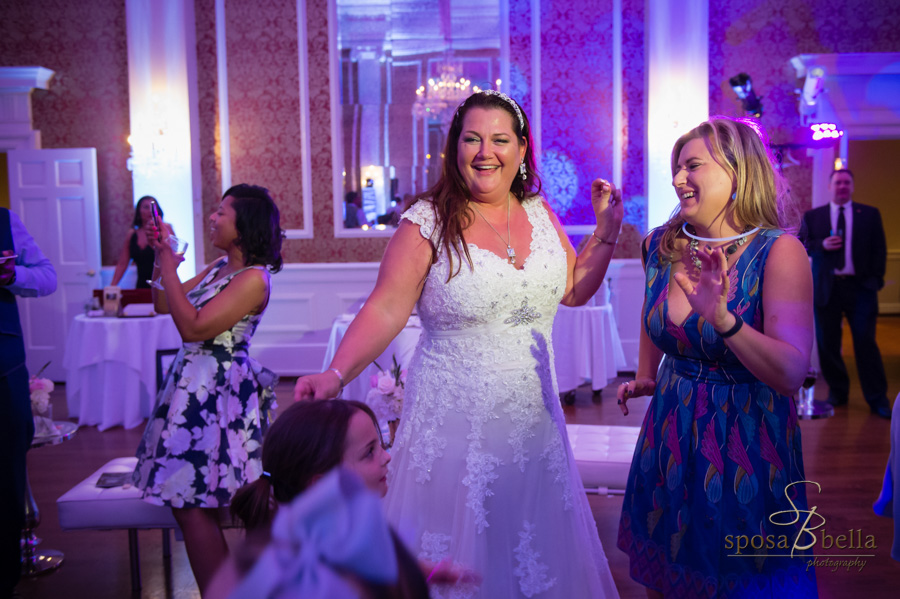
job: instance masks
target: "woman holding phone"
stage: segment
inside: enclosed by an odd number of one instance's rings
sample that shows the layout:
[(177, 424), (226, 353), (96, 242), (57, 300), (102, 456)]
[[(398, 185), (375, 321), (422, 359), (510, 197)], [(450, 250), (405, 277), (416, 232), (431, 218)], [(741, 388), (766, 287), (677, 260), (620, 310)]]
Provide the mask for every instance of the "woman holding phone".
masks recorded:
[(261, 446), (269, 409), (274, 408), (274, 386), (278, 377), (248, 356), (250, 341), (268, 302), (271, 285), (270, 274), (282, 269), (280, 212), (265, 188), (243, 184), (226, 190), (219, 208), (210, 218), (210, 242), (227, 254), (183, 284), (175, 271), (182, 258), (174, 253), (168, 241), (170, 230), (164, 223), (161, 231), (152, 228), (148, 237), (155, 252), (163, 291), (152, 290), (157, 312), (171, 314), (184, 342), (162, 386), (155, 411), (149, 421), (137, 453), (139, 459), (133, 480), (147, 502), (170, 506), (183, 533), (188, 556), (201, 594), (229, 552), (218, 521), (218, 508), (228, 506), (236, 490), (261, 475)]
[[(150, 195), (141, 197), (135, 208), (131, 233), (123, 244), (112, 280), (110, 285), (117, 286), (122, 279), (129, 265), (133, 260), (137, 268), (137, 277), (136, 288), (150, 288), (149, 282), (153, 270), (155, 255), (153, 247), (151, 247), (148, 235), (154, 226), (158, 230), (162, 230), (163, 220), (163, 212), (156, 199)], [(154, 222), (154, 209), (156, 213), (156, 222)], [(171, 226), (165, 225), (171, 232)]]

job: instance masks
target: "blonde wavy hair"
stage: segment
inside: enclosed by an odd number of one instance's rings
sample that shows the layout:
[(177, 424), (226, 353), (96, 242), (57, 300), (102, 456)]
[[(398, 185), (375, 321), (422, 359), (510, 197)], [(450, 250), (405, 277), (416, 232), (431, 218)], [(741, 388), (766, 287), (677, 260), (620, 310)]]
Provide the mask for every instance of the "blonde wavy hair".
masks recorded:
[[(685, 144), (695, 139), (703, 139), (712, 159), (729, 173), (735, 188), (735, 199), (727, 203), (726, 215), (739, 225), (758, 227), (765, 229), (793, 229), (797, 215), (784, 180), (775, 167), (775, 161), (764, 130), (755, 121), (751, 126), (746, 120), (714, 115), (707, 121), (680, 137), (673, 147), (671, 158), (672, 177), (676, 175), (679, 156)], [(685, 221), (678, 206), (668, 221), (662, 226), (663, 234), (659, 247), (660, 257), (663, 261), (677, 259), (675, 247), (677, 238)]]

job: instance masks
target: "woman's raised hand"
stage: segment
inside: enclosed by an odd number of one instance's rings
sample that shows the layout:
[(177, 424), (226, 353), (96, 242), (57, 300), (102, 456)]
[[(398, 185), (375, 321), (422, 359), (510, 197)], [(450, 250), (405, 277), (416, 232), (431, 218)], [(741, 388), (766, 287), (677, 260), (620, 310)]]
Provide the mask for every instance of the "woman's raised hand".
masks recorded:
[(156, 261), (161, 269), (171, 264), (175, 269), (185, 259), (183, 255), (176, 254), (168, 241), (173, 235), (173, 230), (167, 223), (161, 223), (161, 230), (159, 230), (151, 223), (148, 229), (147, 235), (148, 243), (154, 250), (156, 254)]
[(160, 229), (157, 229), (152, 221), (149, 221), (143, 225), (147, 236), (148, 244), (155, 250), (165, 240), (174, 235), (173, 230), (170, 225), (164, 222), (160, 224)]
[(728, 330), (733, 323), (727, 308), (727, 300), (730, 288), (727, 259), (723, 248), (708, 249), (708, 247), (701, 247), (696, 249), (696, 256), (700, 261), (700, 277), (695, 285), (685, 273), (675, 273), (674, 277), (676, 282), (683, 291), (693, 311), (709, 322), (717, 330)]
[(624, 211), (621, 193), (614, 184), (599, 177), (592, 182), (591, 191), (591, 201), (595, 214), (597, 225), (596, 235), (604, 240), (613, 241), (617, 238), (624, 215)]
[(338, 396), (341, 390), (339, 381), (333, 372), (327, 371), (322, 373), (300, 377), (297, 381), (294, 391), (294, 401), (326, 399), (334, 398)]

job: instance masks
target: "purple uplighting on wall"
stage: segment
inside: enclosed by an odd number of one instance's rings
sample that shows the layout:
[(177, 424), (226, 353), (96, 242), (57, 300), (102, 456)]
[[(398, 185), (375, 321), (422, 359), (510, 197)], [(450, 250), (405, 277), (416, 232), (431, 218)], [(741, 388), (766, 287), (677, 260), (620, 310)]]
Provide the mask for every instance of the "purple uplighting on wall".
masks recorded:
[[(541, 172), (544, 194), (564, 225), (590, 225), (595, 222), (590, 200), (590, 184), (596, 177), (613, 177), (613, 0), (594, 0), (576, 4), (554, 0), (543, 0), (540, 4), (540, 78), (534, 82), (532, 61), (531, 4), (528, 0), (510, 0), (510, 51), (511, 91), (534, 122), (532, 95), (534, 86), (538, 84), (541, 101)], [(626, 220), (642, 231), (646, 228), (643, 174), (644, 101), (643, 90), (643, 4), (637, 1), (625, 0), (622, 4), (623, 138), (622, 183), (628, 197), (637, 196), (640, 205), (629, 204)]]

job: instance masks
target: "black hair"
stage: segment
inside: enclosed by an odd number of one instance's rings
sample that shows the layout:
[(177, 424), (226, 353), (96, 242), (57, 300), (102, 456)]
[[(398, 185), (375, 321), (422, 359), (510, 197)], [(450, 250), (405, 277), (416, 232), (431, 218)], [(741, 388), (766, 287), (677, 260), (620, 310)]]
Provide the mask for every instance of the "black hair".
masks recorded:
[(270, 272), (275, 273), (282, 269), (283, 261), (281, 254), (283, 231), (280, 226), (280, 211), (266, 188), (248, 184), (238, 184), (228, 189), (223, 195), (223, 200), (229, 196), (233, 199), (232, 205), (235, 212), (235, 227), (238, 237), (235, 243), (242, 250), (246, 265), (264, 265), (269, 267)]
[(156, 203), (160, 220), (163, 220), (163, 211), (159, 203), (154, 196), (146, 195), (139, 199), (135, 206), (134, 216), (132, 224), (133, 228), (139, 228), (143, 226), (143, 220), (140, 213), (140, 204), (146, 200)]

